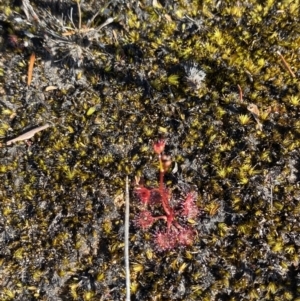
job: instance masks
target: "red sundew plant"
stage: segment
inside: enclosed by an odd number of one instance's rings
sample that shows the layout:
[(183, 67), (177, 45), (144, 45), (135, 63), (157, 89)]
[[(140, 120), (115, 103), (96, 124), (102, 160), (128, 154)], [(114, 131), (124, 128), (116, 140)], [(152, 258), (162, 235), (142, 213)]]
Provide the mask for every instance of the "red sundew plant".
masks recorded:
[[(187, 224), (188, 219), (195, 219), (199, 213), (199, 209), (195, 203), (197, 195), (195, 192), (189, 192), (181, 203), (180, 208), (175, 208), (171, 206), (171, 194), (164, 184), (164, 177), (171, 163), (170, 157), (163, 154), (165, 147), (165, 140), (160, 140), (154, 144), (153, 147), (154, 152), (158, 155), (159, 165), (159, 188), (147, 188), (138, 183), (135, 192), (143, 207), (141, 211), (134, 220), (135, 226), (145, 231), (150, 229), (156, 221), (163, 220), (166, 225), (164, 229), (156, 231), (154, 235), (154, 239), (155, 246), (158, 251), (163, 251), (172, 249), (181, 246), (189, 246), (193, 244), (196, 234), (195, 228)], [(155, 208), (161, 206), (162, 215), (154, 216), (152, 210), (155, 204)]]

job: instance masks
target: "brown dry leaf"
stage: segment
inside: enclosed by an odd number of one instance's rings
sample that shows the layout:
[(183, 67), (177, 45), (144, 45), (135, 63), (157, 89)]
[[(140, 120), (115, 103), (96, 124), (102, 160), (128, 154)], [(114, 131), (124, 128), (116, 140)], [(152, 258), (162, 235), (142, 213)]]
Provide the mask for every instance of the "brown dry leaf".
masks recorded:
[(263, 126), (258, 117), (260, 114), (260, 112), (258, 108), (255, 104), (252, 103), (247, 106), (248, 112), (249, 110), (252, 114), (254, 118), (257, 123), (257, 125), (260, 131), (261, 129), (262, 131)]
[(259, 110), (257, 106), (258, 105), (256, 105), (252, 103), (248, 105), (247, 108), (249, 112), (250, 110), (250, 112), (258, 117), (260, 114)]

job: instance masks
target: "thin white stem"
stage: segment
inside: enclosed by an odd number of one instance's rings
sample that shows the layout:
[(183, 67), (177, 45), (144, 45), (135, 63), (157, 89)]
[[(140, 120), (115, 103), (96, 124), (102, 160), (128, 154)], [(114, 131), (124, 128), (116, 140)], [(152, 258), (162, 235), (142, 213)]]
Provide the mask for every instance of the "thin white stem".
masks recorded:
[(124, 228), (125, 236), (124, 240), (125, 248), (124, 254), (125, 256), (125, 261), (126, 281), (126, 301), (130, 301), (130, 274), (129, 255), (129, 193), (128, 176), (126, 176), (125, 198), (125, 230)]
[(73, 26), (73, 29), (76, 30), (76, 27), (73, 21), (73, 8), (71, 8), (70, 11), (70, 15), (68, 15), (70, 21)]
[(271, 210), (271, 214), (273, 214), (273, 188), (272, 179), (270, 175), (270, 196)]
[(95, 18), (99, 15), (100, 11), (97, 12), (97, 13), (93, 15), (93, 16), (87, 23), (87, 24), (88, 29), (93, 22)]
[(79, 21), (78, 29), (80, 32), (81, 29), (81, 27), (82, 23), (81, 25), (82, 19), (81, 13), (80, 0), (77, 0), (78, 13)]
[(109, 18), (102, 24), (95, 29), (95, 30), (99, 31), (100, 30), (104, 27), (111, 23), (116, 19), (112, 17)]

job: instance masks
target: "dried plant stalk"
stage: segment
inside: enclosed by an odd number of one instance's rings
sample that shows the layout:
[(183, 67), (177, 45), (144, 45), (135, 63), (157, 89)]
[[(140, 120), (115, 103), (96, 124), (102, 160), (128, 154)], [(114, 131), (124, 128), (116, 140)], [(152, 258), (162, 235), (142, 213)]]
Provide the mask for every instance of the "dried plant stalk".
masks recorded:
[(130, 301), (130, 275), (129, 256), (129, 193), (128, 180), (128, 176), (126, 176), (125, 198), (125, 231), (124, 229), (125, 235), (124, 241), (125, 247), (124, 253), (125, 257), (125, 262), (126, 280), (126, 301)]
[(10, 145), (15, 142), (20, 141), (26, 140), (32, 138), (36, 133), (45, 129), (49, 127), (50, 126), (49, 124), (45, 124), (45, 125), (35, 128), (17, 137), (6, 142), (6, 145)]
[(27, 85), (30, 86), (32, 79), (33, 68), (35, 60), (35, 53), (33, 52), (30, 57), (28, 70), (28, 74)]
[(289, 65), (286, 61), (282, 54), (278, 51), (277, 52), (277, 53), (280, 57), (284, 65), (291, 75), (291, 76), (295, 78), (296, 76), (292, 70)]

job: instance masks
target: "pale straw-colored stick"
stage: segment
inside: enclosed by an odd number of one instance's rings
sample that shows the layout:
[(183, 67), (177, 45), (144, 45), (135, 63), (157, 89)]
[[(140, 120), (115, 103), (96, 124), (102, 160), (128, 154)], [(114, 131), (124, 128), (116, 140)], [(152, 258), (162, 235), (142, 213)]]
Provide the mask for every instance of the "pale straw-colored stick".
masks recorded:
[(130, 274), (129, 255), (129, 193), (128, 176), (126, 176), (125, 198), (125, 231), (124, 229), (125, 235), (125, 252), (124, 250), (125, 258), (125, 262), (126, 280), (126, 301), (130, 301)]
[(13, 139), (7, 141), (6, 144), (6, 145), (10, 145), (15, 142), (20, 141), (27, 140), (33, 137), (36, 133), (41, 131), (49, 127), (50, 125), (51, 124), (46, 124), (42, 126), (40, 126), (29, 131)]

